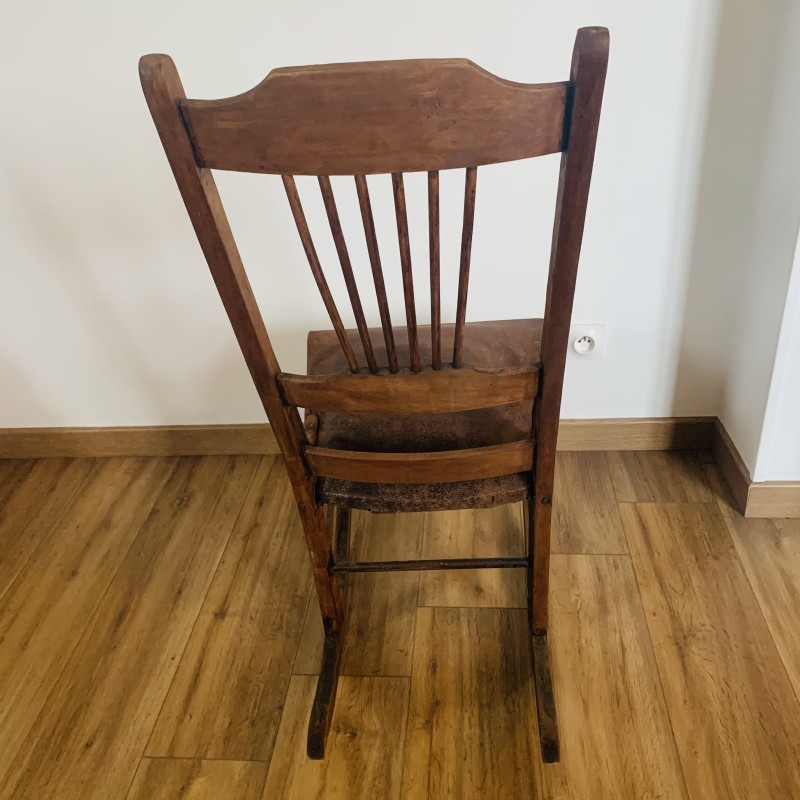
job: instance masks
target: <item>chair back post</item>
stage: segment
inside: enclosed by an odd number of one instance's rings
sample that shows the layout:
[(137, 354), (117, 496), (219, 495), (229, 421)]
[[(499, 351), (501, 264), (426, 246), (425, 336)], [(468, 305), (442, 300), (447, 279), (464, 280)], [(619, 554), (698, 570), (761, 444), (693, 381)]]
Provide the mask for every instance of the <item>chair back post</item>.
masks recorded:
[(536, 451), (533, 479), (534, 485), (529, 547), (534, 556), (535, 573), (532, 577), (534, 598), (532, 627), (535, 632), (544, 633), (547, 627), (547, 605), (552, 505), (556, 449), (566, 358), (578, 265), (585, 220), (608, 58), (609, 36), (606, 28), (582, 28), (577, 33), (573, 54), (565, 120), (565, 142), (561, 162), (546, 299), (541, 356), (542, 363), (538, 399), (534, 406), (534, 432)]
[(336, 584), (329, 581), (330, 543), (326, 536), (324, 514), (315, 501), (313, 476), (309, 473), (301, 454), (306, 438), (298, 410), (284, 403), (276, 383), (279, 366), (250, 285), (214, 180), (210, 170), (197, 164), (192, 144), (182, 120), (179, 104), (186, 96), (173, 61), (168, 55), (155, 54), (143, 57), (139, 64), (140, 79), (146, 100), (173, 173), (225, 309), (284, 458), (304, 525), (326, 631), (338, 630), (342, 622), (342, 607)]

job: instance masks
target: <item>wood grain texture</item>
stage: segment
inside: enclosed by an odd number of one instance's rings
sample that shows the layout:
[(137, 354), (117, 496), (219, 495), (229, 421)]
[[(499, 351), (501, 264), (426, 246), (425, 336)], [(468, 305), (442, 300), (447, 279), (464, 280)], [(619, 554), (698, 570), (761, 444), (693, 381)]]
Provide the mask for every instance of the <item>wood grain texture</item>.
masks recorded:
[(392, 172), (392, 180), (402, 279), (410, 360), (410, 367), (413, 372), (418, 372), (420, 368), (420, 360), (412, 266), (403, 174), (399, 172)]
[[(342, 675), (375, 676), (405, 676), (411, 674), (411, 656), (420, 576), (416, 573), (374, 574), (347, 575), (345, 581), (347, 614), (349, 620), (342, 666)], [(420, 553), (425, 514), (377, 515), (353, 511), (351, 558), (361, 560), (398, 559), (412, 558)], [(293, 670), (294, 674), (317, 674), (320, 666), (323, 632), (313, 607), (306, 619)]]
[(633, 569), (627, 556), (553, 555), (550, 648), (561, 735), (561, 763), (543, 768), (543, 798), (614, 798), (636, 800), (643, 798), (687, 798), (684, 782)]
[(2, 489), (6, 495), (0, 505), (0, 599), (4, 595), (32, 556), (39, 544), (53, 529), (64, 510), (91, 472), (100, 466), (89, 462), (58, 459), (50, 459), (21, 465), (19, 469), (6, 469)]
[(185, 93), (174, 64), (167, 55), (151, 55), (139, 59), (139, 73), (144, 95), (197, 237), (262, 404), (272, 426), (291, 480), (302, 522), (321, 612), (329, 633), (342, 627), (342, 609), (337, 587), (329, 575), (330, 547), (323, 511), (316, 503), (315, 487), (300, 454), (307, 439), (297, 409), (284, 405), (275, 381), (280, 368), (246, 273), (211, 171), (198, 166), (194, 144), (190, 139), (178, 107)]
[(294, 67), (273, 70), (258, 86), (236, 97), (218, 100), (181, 100), (180, 108), (201, 163), (210, 168), (266, 173), (342, 175), (438, 170), (515, 160), (557, 152), (561, 149), (567, 84), (521, 84), (498, 78), (465, 59), (428, 59)]
[(730, 531), (738, 554), (798, 698), (800, 698), (800, 627), (797, 623), (797, 615), (800, 608), (800, 521), (793, 519), (776, 519), (746, 518), (738, 511), (718, 467), (709, 464), (705, 469), (717, 503)]
[(268, 423), (246, 424), (64, 428), (28, 428), (0, 429), (0, 457), (11, 459), (122, 457), (150, 456), (154, 457), (220, 455), (256, 455), (280, 453), (273, 429)]
[(532, 561), (529, 577), (530, 617), (533, 633), (546, 633), (548, 616), (548, 585), (555, 461), (568, 338), (601, 109), (609, 54), (609, 31), (603, 27), (580, 28), (576, 34), (570, 73), (570, 103), (566, 127), (566, 147), (561, 159), (546, 295), (541, 350), (542, 378), (534, 421), (536, 448), (536, 462), (532, 472), (533, 488), (530, 506), (529, 545)]
[[(182, 456), (215, 455), (262, 455), (279, 454), (280, 450), (271, 426), (265, 423), (235, 424), (143, 427), (0, 429), (0, 458), (15, 459), (33, 459), (67, 457)], [(648, 419), (580, 420), (561, 419), (559, 426), (558, 451), (706, 449), (713, 418), (699, 423), (685, 423), (679, 418)], [(419, 326), (422, 335), (429, 335), (428, 326)]]
[(281, 175), (287, 197), (308, 263), (339, 342), (349, 366), (352, 372), (357, 372), (359, 367), (353, 350), (345, 333), (345, 328), (330, 290), (313, 242), (293, 175)]
[(736, 509), (747, 518), (800, 518), (800, 482), (753, 482), (749, 471), (731, 438), (721, 421), (717, 419), (714, 426), (713, 451), (714, 459), (729, 488)]
[(260, 800), (262, 788), (266, 777), (267, 765), (263, 763), (243, 761), (225, 761), (189, 759), (144, 758), (125, 800), (220, 800), (225, 797), (234, 800)]
[(760, 798), (793, 797), (800, 786), (800, 707), (724, 521), (715, 503), (647, 504), (621, 504), (621, 512), (687, 786), (692, 797)]
[(379, 368), (376, 362), (365, 316), (340, 220), (329, 176), (317, 176), (325, 208), (352, 308), (368, 368), (374, 373)]
[(800, 518), (800, 482), (793, 481), (785, 482), (753, 482), (749, 487), (746, 511), (747, 518)]
[(13, 496), (17, 491), (19, 486), (28, 476), (34, 468), (36, 464), (35, 459), (4, 459), (0, 461), (0, 510), (4, 507), (9, 498)]
[(605, 452), (562, 452), (556, 456), (556, 467), (553, 514), (554, 518), (552, 551), (562, 553), (618, 554), (627, 552), (627, 544), (621, 522), (607, 456)]
[(306, 727), (317, 680), (312, 676), (294, 676), (290, 683), (284, 712), (262, 799), (303, 800), (319, 797), (400, 799), (403, 739), (397, 733), (405, 728), (408, 703), (408, 678), (372, 678), (343, 676), (340, 680), (335, 714), (330, 732), (324, 761), (308, 761), (305, 749)]
[(29, 798), (58, 797), (62, 800), (119, 797), (127, 791), (182, 653), (253, 476), (258, 459), (246, 458), (185, 459), (173, 471), (87, 626), (48, 697), (0, 785), (0, 795)]
[[(46, 705), (54, 679), (71, 656), (167, 478), (175, 465), (174, 460), (112, 459), (92, 462), (80, 488), (45, 535), (3, 598), (0, 613), (0, 693), (3, 699), (0, 710), (0, 781), (20, 750), (38, 715)], [(40, 484), (39, 488), (45, 497), (46, 487)]]
[(454, 367), (461, 368), (463, 359), (463, 344), (465, 328), (471, 258), (477, 183), (477, 167), (467, 167), (465, 181), (465, 191), (460, 254), (456, 314), (452, 362)]
[(398, 371), (398, 364), (393, 331), (378, 243), (368, 186), (365, 175), (357, 173), (354, 177), (370, 265), (372, 273), (384, 342), (388, 368), (393, 373)]
[(739, 453), (722, 422), (717, 417), (713, 428), (712, 451), (717, 465), (729, 488), (737, 509), (742, 513), (746, 512), (748, 501), (749, 488), (752, 481), (749, 471)]
[(185, 650), (147, 748), (147, 755), (242, 760), (268, 760), (274, 743), (311, 585), (302, 531), (294, 507), (291, 487), (281, 460), (269, 456), (260, 463)]
[[(524, 554), (525, 549), (521, 503), (516, 503), (488, 509), (447, 512), (432, 512), (425, 515), (421, 558), (516, 556)], [(524, 608), (526, 603), (524, 569), (476, 569), (441, 572), (426, 572), (420, 575), (420, 589), (419, 602), (421, 606), (494, 607)]]
[(681, 451), (669, 452), (610, 452), (607, 456), (618, 502), (662, 503), (711, 502), (712, 496), (706, 481), (702, 465), (694, 453)]
[(661, 417), (653, 418), (560, 419), (557, 450), (593, 450), (597, 451), (622, 450), (703, 450), (711, 448), (715, 417)]
[(459, 450), (412, 453), (388, 453), (349, 451), (320, 447), (305, 447), (305, 459), (316, 476), (367, 483), (438, 484), (456, 481), (468, 481), (520, 473), (530, 469), (532, 462), (532, 444), (528, 440)]
[[(364, 632), (351, 641), (352, 671), (387, 675), (412, 669), (415, 695), (423, 695), (425, 714), (413, 740), (418, 750), (405, 750), (405, 702), (376, 692), (343, 720), (328, 756), (340, 754), (334, 766), (309, 765), (302, 752), (318, 660), (309, 667), (308, 691), (286, 695), (283, 720), (296, 726), (291, 748), (269, 787), (309, 796), (398, 797), (397, 759), (402, 760), (411, 797), (451, 784), (465, 797), (619, 798), (682, 797), (662, 731), (665, 703), (692, 797), (784, 798), (796, 795), (797, 693), (797, 522), (742, 519), (726, 497), (718, 471), (707, 461), (703, 464), (714, 502), (698, 504), (622, 504), (635, 569), (645, 601), (637, 594), (628, 556), (553, 555), (550, 648), (562, 740), (560, 765), (541, 765), (539, 758), (523, 610), (465, 609), (463, 614), (516, 614), (510, 635), (485, 622), (457, 635), (437, 621), (431, 641), (416, 621), (414, 592), (392, 582), (418, 575), (345, 576), (372, 579), (350, 617)], [(271, 575), (266, 551), (291, 552), (298, 527), (281, 524), (283, 498), (270, 477), (249, 513), (253, 531), (247, 534), (247, 506), (257, 497), (255, 478), (247, 495), (238, 473), (182, 461), (161, 489), (149, 488), (169, 462), (85, 461), (83, 482), (36, 546), (0, 607), (0, 713), (11, 707), (1, 723), (0, 797), (124, 798), (132, 779), (136, 799), (170, 791), (250, 798), (250, 779), (237, 761), (139, 759), (178, 669), (211, 607), (223, 612), (214, 629), (236, 624), (240, 638), (211, 638), (201, 660), (231, 666), (231, 681), (220, 680), (211, 693), (236, 721), (224, 734), (236, 738), (244, 727), (263, 731), (262, 706), (251, 700), (270, 680), (283, 681), (280, 668), (262, 668), (263, 602)], [(360, 558), (403, 558), (423, 555), (424, 537), (445, 514), (377, 516), (355, 514), (353, 555)], [(27, 482), (45, 462), (0, 462), (0, 497), (18, 526), (27, 524), (19, 493), (32, 520), (53, 490), (50, 482), (39, 482), (40, 496)], [(452, 543), (442, 539), (442, 551), (459, 548), (469, 533), (484, 552), (494, 549), (518, 528), (467, 513), (456, 514)], [(479, 596), (468, 586), (443, 588), (445, 602), (483, 603), (493, 589)], [(517, 762), (511, 734), (531, 738), (530, 760)], [(316, 599), (311, 599), (309, 621), (322, 638)], [(682, 464), (666, 462), (667, 479), (681, 480)], [(148, 517), (126, 554), (124, 544), (142, 516)], [(665, 688), (663, 704), (651, 670), (653, 657)], [(418, 655), (446, 653), (419, 671)], [(246, 691), (230, 691), (244, 673), (253, 678)], [(301, 560), (284, 569), (281, 555), (272, 570), (301, 571)], [(9, 530), (7, 517), (0, 527), (0, 556)], [(657, 651), (649, 657), (642, 616)], [(218, 732), (207, 710), (189, 707)], [(428, 608), (420, 613), (463, 613), (455, 608)], [(226, 546), (221, 526), (234, 530)], [(486, 751), (471, 757), (476, 740)]]
[(434, 369), (440, 369), (442, 365), (441, 354), (441, 299), (440, 292), (441, 288), (440, 273), (440, 225), (439, 190), (439, 171), (428, 171), (428, 220), (429, 242), (429, 266), (431, 321), (430, 329), (431, 335), (431, 364)]
[(515, 368), (493, 371), (469, 369), (455, 369), (447, 367), (442, 369), (375, 375), (370, 374), (313, 376), (282, 374), (278, 381), (286, 401), (301, 408), (312, 408), (316, 411), (333, 411), (380, 415), (449, 413), (498, 406), (530, 400), (535, 396), (538, 380), (538, 368)]
[(528, 651), (528, 628), (524, 611), (517, 609), (420, 608), (417, 613), (417, 627), (403, 778), (403, 797), (409, 800), (459, 797), (468, 798), (536, 797), (535, 770), (539, 767), (535, 706)]

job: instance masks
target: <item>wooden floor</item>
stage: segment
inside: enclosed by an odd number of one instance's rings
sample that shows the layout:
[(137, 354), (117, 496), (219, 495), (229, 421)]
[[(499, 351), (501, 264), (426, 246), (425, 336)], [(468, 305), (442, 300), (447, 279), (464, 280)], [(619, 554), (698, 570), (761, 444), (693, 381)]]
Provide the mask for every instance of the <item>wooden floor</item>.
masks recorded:
[[(0, 461), (0, 797), (42, 800), (350, 798), (695, 798), (800, 799), (800, 521), (743, 520), (728, 502), (717, 468), (704, 453), (599, 453), (560, 453), (551, 595), (551, 647), (562, 740), (562, 763), (544, 767), (539, 760), (521, 572), (513, 571), (354, 575), (347, 596), (353, 613), (327, 760), (309, 763), (304, 756), (306, 728), (320, 656), (321, 632), (301, 530), (282, 463), (276, 457)], [(362, 559), (508, 555), (521, 549), (521, 508), (512, 505), (491, 511), (355, 518), (355, 548)]]

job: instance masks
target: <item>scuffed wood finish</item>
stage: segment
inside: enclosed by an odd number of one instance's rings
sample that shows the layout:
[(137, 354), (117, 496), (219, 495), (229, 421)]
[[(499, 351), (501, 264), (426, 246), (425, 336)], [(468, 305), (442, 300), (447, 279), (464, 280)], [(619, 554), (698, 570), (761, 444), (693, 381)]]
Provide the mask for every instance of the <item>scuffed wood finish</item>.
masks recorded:
[(180, 111), (187, 126), (200, 163), (208, 168), (277, 174), (342, 175), (408, 172), (461, 168), (556, 153), (562, 149), (567, 84), (522, 84), (497, 78), (466, 59), (429, 59), (294, 67), (273, 70), (262, 83), (241, 95), (221, 100), (179, 100)]
[[(562, 738), (560, 765), (543, 769), (543, 791), (536, 796), (551, 798), (667, 798), (674, 800), (687, 797), (677, 753), (633, 569), (627, 556), (554, 555), (552, 561), (552, 624), (548, 636)], [(703, 794), (692, 797), (717, 797)]]
[(464, 331), (466, 322), (466, 315), (474, 222), (474, 218), (477, 181), (477, 168), (469, 167), (466, 171), (464, 208), (463, 217), (456, 315), (452, 363), (455, 368), (462, 367)]
[(311, 587), (304, 555), (304, 543), (285, 469), (281, 461), (267, 456), (258, 466), (230, 539), (182, 657), (146, 750), (149, 756), (195, 757), (240, 760), (268, 760), (271, 753), (305, 612), (305, 602)]
[(16, 757), (8, 762), (6, 774), (0, 784), (0, 796), (35, 799), (58, 796), (59, 800), (84, 800), (125, 796), (165, 696), (257, 465), (255, 457), (183, 459), (171, 474), (109, 586), (88, 620), (87, 626), (53, 685), (46, 704), (31, 726)]
[(439, 171), (429, 171), (428, 176), (428, 212), (429, 246), (430, 293), (431, 313), (431, 366), (437, 370), (442, 367), (441, 352), (441, 309), (440, 286), (440, 221), (439, 198)]
[(554, 506), (554, 523), (552, 551), (562, 553), (620, 554), (629, 552), (619, 513), (607, 455), (603, 452), (559, 452), (556, 459)]
[(531, 623), (534, 633), (543, 633), (547, 630), (548, 583), (555, 459), (567, 347), (579, 258), (583, 234), (608, 59), (609, 35), (605, 28), (581, 28), (576, 35), (570, 78), (570, 110), (568, 115), (566, 148), (562, 156), (547, 289), (541, 354), (542, 374), (538, 407), (534, 416), (536, 447), (529, 547), (533, 560), (529, 583)]
[[(288, 468), (303, 525), (325, 630), (324, 658), (309, 730), (308, 753), (320, 758), (332, 713), (343, 643), (344, 619), (323, 503), (377, 510), (484, 507), (526, 499), (529, 623), (535, 639), (536, 681), (543, 707), (551, 705), (545, 644), (554, 463), (568, 332), (608, 55), (608, 31), (586, 27), (577, 32), (569, 83), (530, 85), (502, 80), (461, 59), (331, 65), (277, 70), (248, 93), (217, 101), (188, 100), (170, 58), (153, 54), (140, 60), (140, 72), (147, 101), (197, 235)], [(389, 373), (400, 371), (366, 176), (391, 172), (405, 305), (409, 369), (417, 374), (423, 365), (416, 313), (403, 172), (425, 171), (429, 179), (429, 234), (433, 326), (431, 366), (409, 392), (406, 376), (358, 376), (355, 384), (338, 377), (282, 376), (251, 290), (210, 172), (212, 168), (281, 174), (300, 237), (349, 370), (358, 374), (357, 357), (328, 287), (305, 218), (293, 175), (320, 175), (320, 187), (354, 311), (361, 346), (374, 355), (327, 176), (354, 175), (380, 316)], [(458, 370), (465, 364), (465, 329), (478, 166), (563, 151), (540, 359), (523, 359), (520, 372), (487, 381), (476, 369), (455, 379), (440, 368), (438, 169), (465, 168), (465, 190), (452, 366)], [(374, 436), (363, 445), (332, 447), (323, 444), (338, 413), (341, 429), (364, 427), (348, 418), (382, 414), (390, 435), (407, 437), (400, 448), (379, 448)], [(460, 431), (454, 419), (463, 410), (486, 441), (461, 437), (453, 446), (429, 446), (443, 430)], [(543, 709), (544, 757), (552, 761), (558, 750), (554, 708)], [(441, 415), (439, 431), (429, 418), (419, 441), (411, 441), (401, 415)], [(296, 406), (311, 408), (314, 424), (306, 434)], [(500, 335), (488, 355), (507, 360)], [(495, 414), (490, 426), (480, 424), (484, 408)], [(383, 361), (366, 356), (368, 368), (374, 373)], [(519, 563), (476, 560), (474, 567)], [(387, 571), (399, 568), (395, 560), (381, 560)]]
[[(0, 781), (11, 767), (39, 713), (47, 705), (54, 678), (73, 653), (99, 601), (105, 593), (174, 465), (174, 460), (106, 459), (82, 464), (90, 470), (54, 524), (48, 527), (34, 552), (2, 599), (0, 617), (0, 734)], [(35, 517), (35, 506), (47, 497), (49, 486), (42, 480), (35, 494), (27, 494), (20, 485), (15, 496), (28, 498), (28, 515)], [(66, 478), (70, 472), (62, 462), (59, 473)], [(0, 529), (0, 538), (4, 543), (7, 532)]]
[(712, 496), (704, 476), (703, 467), (695, 453), (682, 451), (670, 452), (610, 452), (607, 457), (618, 502), (711, 502)]
[(541, 757), (544, 764), (554, 764), (560, 760), (560, 747), (557, 717), (549, 654), (548, 636), (545, 632), (532, 635), (531, 651), (536, 701), (536, 706)]
[(410, 366), (412, 371), (418, 372), (420, 368), (420, 361), (412, 267), (404, 185), (402, 173), (392, 173), (392, 179), (401, 267), (410, 357)]
[(737, 551), (796, 694), (800, 699), (800, 627), (797, 617), (800, 606), (800, 520), (745, 518), (737, 509), (718, 467), (706, 464), (705, 469), (717, 503), (730, 531)]
[[(464, 362), (467, 368), (486, 371), (520, 368), (531, 369), (540, 363), (541, 339), (543, 320), (534, 318), (509, 320), (474, 322), (467, 323), (464, 344)], [(307, 371), (309, 375), (321, 375), (347, 371), (347, 366), (334, 333), (329, 330), (309, 331), (307, 342)], [(421, 361), (429, 364), (432, 357), (430, 347), (431, 331), (428, 325), (418, 325)], [(452, 351), (455, 331), (454, 323), (441, 325), (441, 349)], [(404, 363), (408, 363), (407, 333), (404, 327), (398, 326), (397, 354)], [(386, 358), (386, 351), (376, 343), (376, 356), (380, 362)], [(352, 344), (358, 343), (358, 333), (353, 329), (347, 329)], [(373, 339), (381, 339), (381, 328), (371, 328), (370, 333)]]
[(315, 248), (308, 226), (294, 178), (290, 175), (283, 175), (282, 179), (294, 220), (312, 273), (338, 339), (352, 372), (358, 372), (358, 365), (355, 355), (345, 334), (345, 329), (334, 300), (332, 296)]
[(389, 678), (341, 677), (336, 712), (324, 761), (310, 761), (306, 758), (305, 729), (315, 689), (316, 678), (312, 676), (294, 676), (290, 683), (283, 716), (262, 799), (305, 800), (317, 797), (368, 798), (401, 799), (402, 742), (397, 733), (405, 728), (408, 702), (408, 678)]
[(536, 772), (539, 768), (536, 741), (536, 716), (528, 648), (528, 631), (523, 610), (422, 608), (418, 609), (411, 694), (405, 749), (402, 796), (406, 800), (433, 800), (456, 797), (495, 797), (524, 798), (536, 796)]
[(475, 480), (523, 472), (531, 468), (532, 460), (532, 445), (528, 440), (505, 444), (461, 450), (418, 453), (380, 453), (337, 450), (320, 447), (305, 447), (305, 458), (315, 474), (322, 477), (370, 483), (388, 483), (409, 484), (420, 483), (435, 484), (463, 480)]
[(398, 371), (398, 365), (393, 332), (377, 238), (367, 182), (365, 176), (358, 174), (354, 177), (365, 236), (381, 322), (387, 360), (389, 370), (394, 373)]
[(371, 372), (376, 372), (378, 368), (368, 330), (367, 324), (340, 221), (336, 204), (329, 176), (319, 176), (318, 181), (337, 253), (350, 300), (368, 367)]
[(267, 770), (267, 764), (250, 761), (224, 761), (193, 759), (160, 759), (144, 758), (125, 800), (220, 800), (225, 797), (234, 800), (260, 800)]
[(382, 415), (431, 414), (449, 413), (494, 407), (530, 400), (536, 395), (539, 370), (522, 368), (491, 371), (446, 368), (434, 371), (430, 369), (420, 372), (373, 375), (368, 374), (350, 375), (335, 374), (311, 376), (280, 374), (278, 383), (287, 402), (299, 407), (318, 410)]
[(800, 707), (724, 521), (715, 504), (622, 504), (620, 508), (686, 782), (691, 797), (734, 797), (761, 798), (794, 797), (800, 784)]
[(346, 623), (341, 631), (324, 633), (320, 671), (311, 710), (306, 740), (306, 752), (309, 759), (320, 760), (324, 758), (327, 739), (332, 722), (341, 668), (346, 628)]

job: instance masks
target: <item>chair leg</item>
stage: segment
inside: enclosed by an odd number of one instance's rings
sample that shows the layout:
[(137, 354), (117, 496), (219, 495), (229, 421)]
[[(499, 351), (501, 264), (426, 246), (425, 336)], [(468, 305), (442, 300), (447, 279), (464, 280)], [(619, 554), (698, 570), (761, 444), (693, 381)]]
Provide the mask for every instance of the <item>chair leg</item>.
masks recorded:
[(333, 544), (334, 560), (337, 562), (346, 562), (349, 558), (349, 544), (351, 520), (351, 510), (346, 507), (342, 507), (334, 506), (332, 510), (333, 528)]
[(324, 759), (326, 742), (332, 719), (339, 677), (345, 634), (341, 631), (334, 633), (325, 633), (322, 662), (308, 728), (307, 745), (307, 754), (310, 759), (319, 760)]
[(322, 507), (315, 506), (312, 510), (301, 507), (301, 515), (311, 560), (315, 586), (322, 616), (325, 636), (322, 663), (308, 729), (307, 750), (309, 758), (321, 760), (324, 756), (325, 744), (333, 714), (344, 640), (344, 613), (338, 585), (331, 571), (331, 540), (329, 528)]
[(528, 608), (531, 642), (531, 653), (534, 677), (540, 745), (542, 758), (545, 763), (554, 763), (560, 760), (560, 750), (555, 701), (553, 690), (547, 637), (550, 552), (551, 505), (538, 503), (533, 500), (526, 503), (525, 514), (530, 562), (527, 586)]

